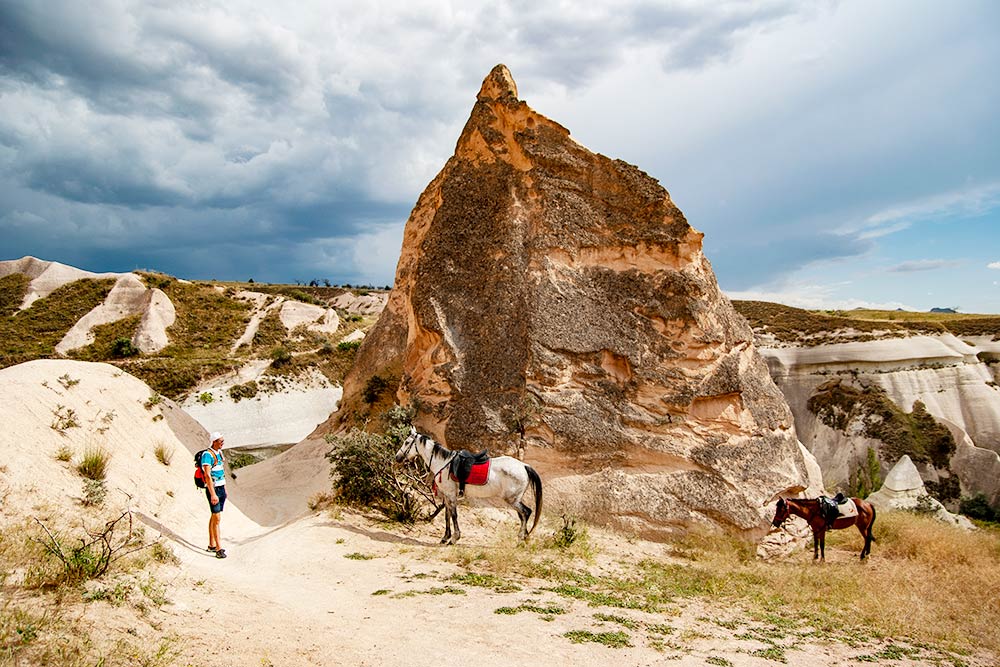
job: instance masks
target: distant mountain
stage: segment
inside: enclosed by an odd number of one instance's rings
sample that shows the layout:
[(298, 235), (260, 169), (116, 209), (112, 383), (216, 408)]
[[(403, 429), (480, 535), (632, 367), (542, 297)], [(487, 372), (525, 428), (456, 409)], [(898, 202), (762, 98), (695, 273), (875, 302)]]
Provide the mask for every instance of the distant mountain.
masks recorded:
[(929, 312), (934, 313), (939, 313), (956, 314), (958, 311), (952, 308), (942, 308), (934, 307), (936, 308), (931, 308)]

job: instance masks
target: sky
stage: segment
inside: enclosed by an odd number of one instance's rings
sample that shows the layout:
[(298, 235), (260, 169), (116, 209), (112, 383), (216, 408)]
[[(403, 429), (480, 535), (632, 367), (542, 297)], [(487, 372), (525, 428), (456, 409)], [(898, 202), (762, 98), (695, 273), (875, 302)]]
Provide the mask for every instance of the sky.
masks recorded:
[(0, 260), (30, 255), (98, 272), (150, 269), (189, 279), (391, 285), (407, 218), (418, 196), (451, 155), (483, 79), (497, 62), (508, 65), (527, 104), (561, 124), (589, 149), (636, 165), (660, 181), (694, 227), (705, 233), (704, 250), (729, 297), (771, 300), (807, 308), (955, 308), (963, 312), (1000, 313), (1000, 3), (991, 0), (685, 1), (498, 2), (158, 1), (0, 0)]

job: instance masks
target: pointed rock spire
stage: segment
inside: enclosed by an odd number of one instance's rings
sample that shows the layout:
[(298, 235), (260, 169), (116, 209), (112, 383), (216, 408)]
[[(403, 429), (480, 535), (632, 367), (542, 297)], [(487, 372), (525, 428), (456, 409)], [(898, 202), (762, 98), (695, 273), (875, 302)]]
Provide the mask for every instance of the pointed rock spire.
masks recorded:
[[(655, 534), (688, 524), (712, 522), (750, 531), (767, 524), (766, 503), (778, 494), (805, 489), (809, 479), (788, 408), (753, 345), (752, 331), (719, 289), (701, 245), (702, 234), (693, 229), (658, 182), (634, 166), (593, 153), (571, 139), (567, 130), (517, 99), (517, 88), (506, 66), (497, 65), (486, 78), (452, 156), (420, 196), (407, 223), (395, 281), (388, 304), (359, 351), (345, 385), (342, 407), (329, 428), (363, 421), (396, 403), (418, 405), (414, 425), (448, 447), (515, 453), (537, 466), (553, 493), (572, 496), (580, 511), (641, 533)], [(370, 389), (375, 376), (391, 387), (376, 400)]]
[(518, 97), (517, 86), (508, 68), (502, 64), (498, 64), (491, 71), (484, 80), (476, 100), (483, 101), (517, 101)]

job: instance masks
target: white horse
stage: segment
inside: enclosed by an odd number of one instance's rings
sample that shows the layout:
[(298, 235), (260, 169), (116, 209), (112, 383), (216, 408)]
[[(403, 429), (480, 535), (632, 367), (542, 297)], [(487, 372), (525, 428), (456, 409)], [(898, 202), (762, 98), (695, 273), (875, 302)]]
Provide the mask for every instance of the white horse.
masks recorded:
[[(485, 485), (467, 485), (465, 491), (466, 496), (478, 498), (490, 498), (499, 496), (517, 512), (521, 522), (519, 538), (525, 541), (537, 525), (542, 507), (542, 485), (538, 473), (528, 465), (510, 456), (490, 457), (489, 473)], [(458, 484), (449, 474), (450, 463), (458, 454), (438, 444), (430, 438), (420, 434), (412, 426), (410, 433), (395, 455), (396, 462), (409, 461), (419, 455), (427, 465), (432, 476), (436, 494), (442, 497), (445, 507), (446, 531), (440, 543), (454, 544), (462, 537), (457, 518)], [(521, 501), (530, 484), (533, 489), (535, 500), (534, 521), (530, 529), (526, 527), (533, 510)], [(451, 531), (454, 523), (454, 535)]]

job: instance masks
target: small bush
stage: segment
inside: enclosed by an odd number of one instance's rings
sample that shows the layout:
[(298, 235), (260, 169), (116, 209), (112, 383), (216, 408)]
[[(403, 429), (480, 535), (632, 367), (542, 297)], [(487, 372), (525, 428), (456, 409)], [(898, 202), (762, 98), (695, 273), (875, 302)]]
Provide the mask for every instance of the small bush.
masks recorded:
[(243, 384), (234, 385), (230, 388), (228, 393), (236, 403), (245, 398), (250, 399), (254, 398), (257, 394), (259, 390), (258, 383), (252, 380)]
[(146, 402), (145, 401), (144, 406), (147, 410), (151, 410), (154, 406), (158, 405), (162, 402), (163, 398), (160, 394), (154, 391), (150, 395)]
[(136, 356), (140, 354), (140, 350), (136, 347), (135, 347), (130, 339), (126, 337), (120, 337), (115, 339), (112, 345), (112, 355), (116, 358), (124, 358)]
[(554, 546), (560, 549), (566, 549), (573, 545), (579, 537), (586, 536), (586, 528), (577, 529), (575, 519), (569, 517), (564, 514), (561, 517), (563, 521), (563, 526), (554, 533), (553, 540)]
[(351, 341), (342, 341), (338, 343), (336, 347), (338, 351), (346, 352), (349, 351), (355, 351), (361, 346), (361, 341), (357, 340)]
[(289, 364), (292, 360), (292, 355), (290, 351), (283, 347), (277, 347), (272, 351), (271, 356), (272, 361), (271, 366), (274, 368), (279, 368)]
[(202, 392), (198, 397), (197, 401), (203, 405), (208, 405), (214, 402), (214, 395), (210, 392)]
[(105, 574), (113, 563), (128, 555), (149, 547), (143, 540), (142, 529), (134, 526), (132, 513), (127, 510), (114, 519), (106, 522), (103, 527), (95, 530), (83, 529), (84, 534), (69, 538), (56, 534), (40, 521), (35, 519), (44, 532), (45, 536), (34, 540), (44, 548), (45, 552), (61, 565), (60, 572), (56, 577), (57, 582), (75, 583), (100, 577)]
[(995, 522), (999, 519), (998, 514), (990, 504), (984, 493), (979, 493), (974, 496), (962, 498), (960, 502), (959, 509), (960, 513), (968, 517), (984, 521)]
[(80, 427), (75, 410), (62, 405), (58, 405), (52, 412), (55, 418), (50, 426), (52, 429), (62, 432), (70, 428)]
[(85, 451), (81, 461), (77, 466), (77, 470), (83, 477), (93, 480), (104, 480), (106, 475), (111, 456), (109, 452), (100, 447), (89, 447)]
[(233, 454), (226, 459), (229, 463), (230, 469), (234, 470), (258, 463), (262, 459), (252, 454), (243, 452)]
[(370, 405), (375, 403), (379, 398), (382, 393), (389, 385), (387, 380), (378, 375), (373, 375), (366, 384), (361, 396), (365, 402)]
[(414, 472), (397, 475), (393, 466), (396, 442), (387, 436), (354, 429), (344, 434), (330, 435), (326, 438), (335, 448), (326, 456), (334, 466), (331, 475), (334, 479), (334, 490), (337, 501), (345, 504), (375, 509), (392, 520), (411, 524), (422, 515), (421, 497), (427, 497), (419, 488), (421, 482), (420, 475)]
[(83, 483), (81, 503), (86, 506), (95, 507), (99, 507), (103, 505), (107, 494), (107, 488), (104, 479), (85, 479)]
[(56, 451), (55, 455), (55, 459), (61, 462), (67, 462), (71, 460), (73, 456), (73, 450), (67, 445), (63, 445)]

